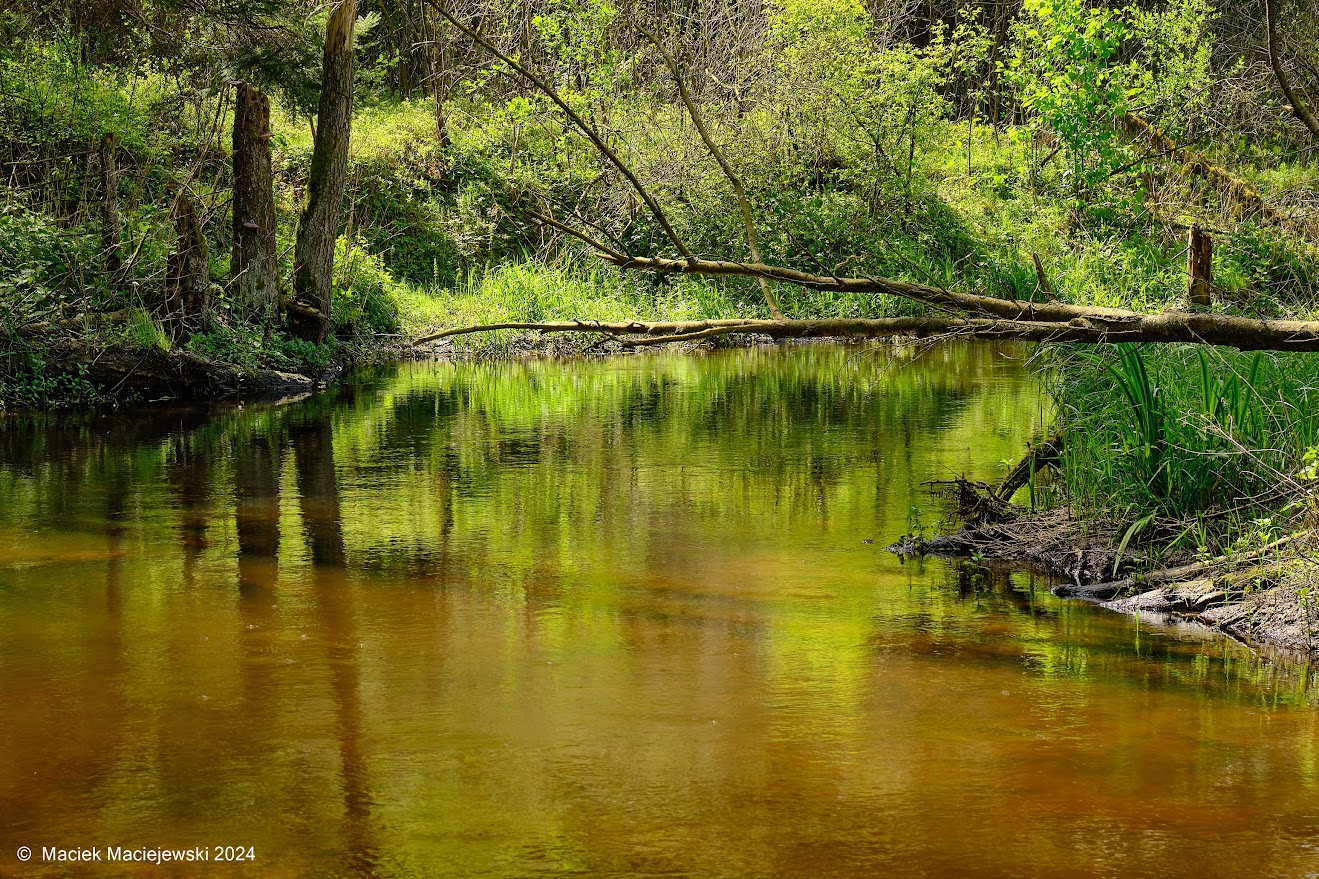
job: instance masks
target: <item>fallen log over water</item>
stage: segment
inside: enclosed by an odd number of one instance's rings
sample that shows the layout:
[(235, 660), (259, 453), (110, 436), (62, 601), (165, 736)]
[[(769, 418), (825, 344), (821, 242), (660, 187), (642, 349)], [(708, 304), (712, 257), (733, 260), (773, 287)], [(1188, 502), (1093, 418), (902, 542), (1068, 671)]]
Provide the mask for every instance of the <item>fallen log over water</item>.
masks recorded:
[(989, 299), (1030, 317), (977, 318), (938, 315), (888, 318), (808, 320), (737, 319), (676, 322), (609, 322), (587, 321), (545, 322), (502, 322), (449, 329), (415, 339), (414, 346), (456, 336), (500, 330), (519, 330), (546, 333), (596, 333), (630, 346), (696, 341), (729, 334), (753, 334), (776, 338), (972, 338), (1037, 342), (1106, 343), (1131, 342), (1212, 344), (1244, 350), (1319, 351), (1319, 321), (1261, 320), (1228, 315), (1172, 312), (1148, 315), (1113, 309), (1089, 309), (1057, 303), (1036, 304)]

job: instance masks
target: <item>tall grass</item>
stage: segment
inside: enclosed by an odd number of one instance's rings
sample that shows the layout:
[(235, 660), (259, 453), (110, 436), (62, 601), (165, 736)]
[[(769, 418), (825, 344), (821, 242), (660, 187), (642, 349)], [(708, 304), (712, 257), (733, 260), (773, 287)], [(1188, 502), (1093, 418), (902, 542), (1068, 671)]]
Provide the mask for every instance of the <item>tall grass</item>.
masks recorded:
[[(688, 320), (739, 317), (749, 313), (729, 287), (718, 279), (682, 276), (673, 278), (620, 272), (593, 262), (575, 262), (559, 265), (530, 261), (472, 270), (451, 288), (425, 288), (403, 284), (396, 287), (394, 293), (405, 334), (419, 334), (436, 328), (487, 324), (561, 321)], [(482, 344), (481, 339), (456, 339), (460, 346)], [(506, 331), (492, 339), (509, 342), (516, 334)]]
[(1251, 354), (1202, 346), (1118, 346), (1098, 352), (1057, 347), (1049, 385), (1061, 426), (1068, 435), (1065, 487), (1073, 507), (1086, 515), (1133, 519), (1153, 512), (1163, 516), (1220, 518), (1225, 522), (1250, 520), (1252, 508), (1269, 509), (1294, 484), (1292, 478), (1319, 437), (1319, 358), (1302, 354)]

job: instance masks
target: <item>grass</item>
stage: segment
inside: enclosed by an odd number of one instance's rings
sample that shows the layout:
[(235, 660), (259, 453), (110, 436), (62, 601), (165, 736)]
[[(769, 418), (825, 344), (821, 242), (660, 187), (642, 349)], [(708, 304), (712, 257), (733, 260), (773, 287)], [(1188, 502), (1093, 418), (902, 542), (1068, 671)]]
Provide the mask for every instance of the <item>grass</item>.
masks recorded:
[[(656, 320), (692, 320), (733, 317), (746, 313), (718, 280), (690, 277), (661, 278), (621, 272), (594, 262), (574, 262), (558, 265), (532, 261), (473, 270), (450, 288), (426, 288), (406, 284), (398, 285), (394, 291), (404, 335), (417, 336), (442, 328), (511, 322)], [(515, 331), (501, 331), (485, 337), (458, 337), (454, 344), (465, 350), (508, 347), (524, 335)]]
[(1311, 355), (1247, 353), (1197, 346), (1118, 346), (1107, 352), (1052, 349), (1049, 386), (1060, 425), (1069, 437), (1065, 469), (1066, 500), (1082, 514), (1131, 521), (1146, 515), (1199, 519), (1202, 524), (1194, 539), (1208, 551), (1224, 550), (1280, 511), (1299, 515), (1304, 510), (1292, 500), (1308, 495), (1303, 474), (1319, 436), (1319, 359)]

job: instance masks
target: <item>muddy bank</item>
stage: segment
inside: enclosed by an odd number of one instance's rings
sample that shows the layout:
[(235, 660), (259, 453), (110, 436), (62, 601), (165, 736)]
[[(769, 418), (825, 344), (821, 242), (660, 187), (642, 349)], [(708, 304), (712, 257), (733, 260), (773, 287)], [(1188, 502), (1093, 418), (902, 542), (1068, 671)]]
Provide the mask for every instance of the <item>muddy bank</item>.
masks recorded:
[(46, 367), (52, 374), (78, 376), (89, 382), (110, 399), (136, 399), (144, 403), (167, 400), (192, 401), (240, 399), (265, 400), (304, 396), (318, 388), (318, 380), (302, 374), (269, 369), (244, 369), (231, 364), (214, 361), (188, 352), (114, 346), (93, 350), (70, 345), (53, 347), (46, 355)]
[(1284, 538), (1258, 550), (1199, 561), (1187, 552), (1171, 552), (1166, 549), (1180, 531), (1177, 523), (1153, 524), (1139, 546), (1120, 549), (1125, 528), (1115, 523), (1080, 522), (1064, 509), (1034, 515), (1019, 510), (1003, 522), (968, 526), (953, 534), (924, 539), (908, 535), (887, 548), (896, 553), (992, 559), (1031, 566), (1064, 579), (1052, 591), (1058, 596), (1089, 600), (1114, 611), (1202, 625), (1253, 646), (1312, 653), (1319, 649), (1319, 565), (1309, 547), (1309, 536)]
[[(190, 352), (116, 344), (92, 344), (64, 338), (36, 348), (21, 345), (0, 349), (0, 377), (29, 375), (28, 381), (41, 377), (87, 384), (96, 395), (85, 402), (133, 403), (236, 401), (273, 401), (299, 399), (324, 388), (330, 382), (355, 369), (441, 355), (439, 351), (419, 351), (400, 337), (382, 336), (339, 342), (330, 361), (320, 370), (299, 372), (261, 367), (251, 368), (214, 360)], [(45, 395), (35, 390), (25, 396), (40, 399)], [(27, 398), (19, 406), (31, 408), (34, 404)], [(39, 372), (32, 376), (33, 361), (38, 362)]]

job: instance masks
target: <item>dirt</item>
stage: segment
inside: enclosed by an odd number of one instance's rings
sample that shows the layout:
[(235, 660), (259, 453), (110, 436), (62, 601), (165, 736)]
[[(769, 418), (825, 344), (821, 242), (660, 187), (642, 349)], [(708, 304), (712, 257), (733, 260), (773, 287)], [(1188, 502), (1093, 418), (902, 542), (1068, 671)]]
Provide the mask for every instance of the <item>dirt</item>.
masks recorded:
[(1156, 524), (1140, 545), (1118, 554), (1125, 523), (1084, 523), (1063, 509), (1033, 515), (1019, 509), (1004, 522), (965, 527), (955, 533), (926, 540), (908, 535), (888, 548), (895, 553), (960, 557), (973, 556), (1032, 566), (1064, 579), (1052, 589), (1055, 595), (1092, 601), (1113, 611), (1207, 627), (1254, 647), (1310, 654), (1319, 651), (1319, 566), (1300, 540), (1231, 557), (1200, 561), (1183, 554), (1168, 554), (1165, 547), (1177, 534), (1176, 523)]

